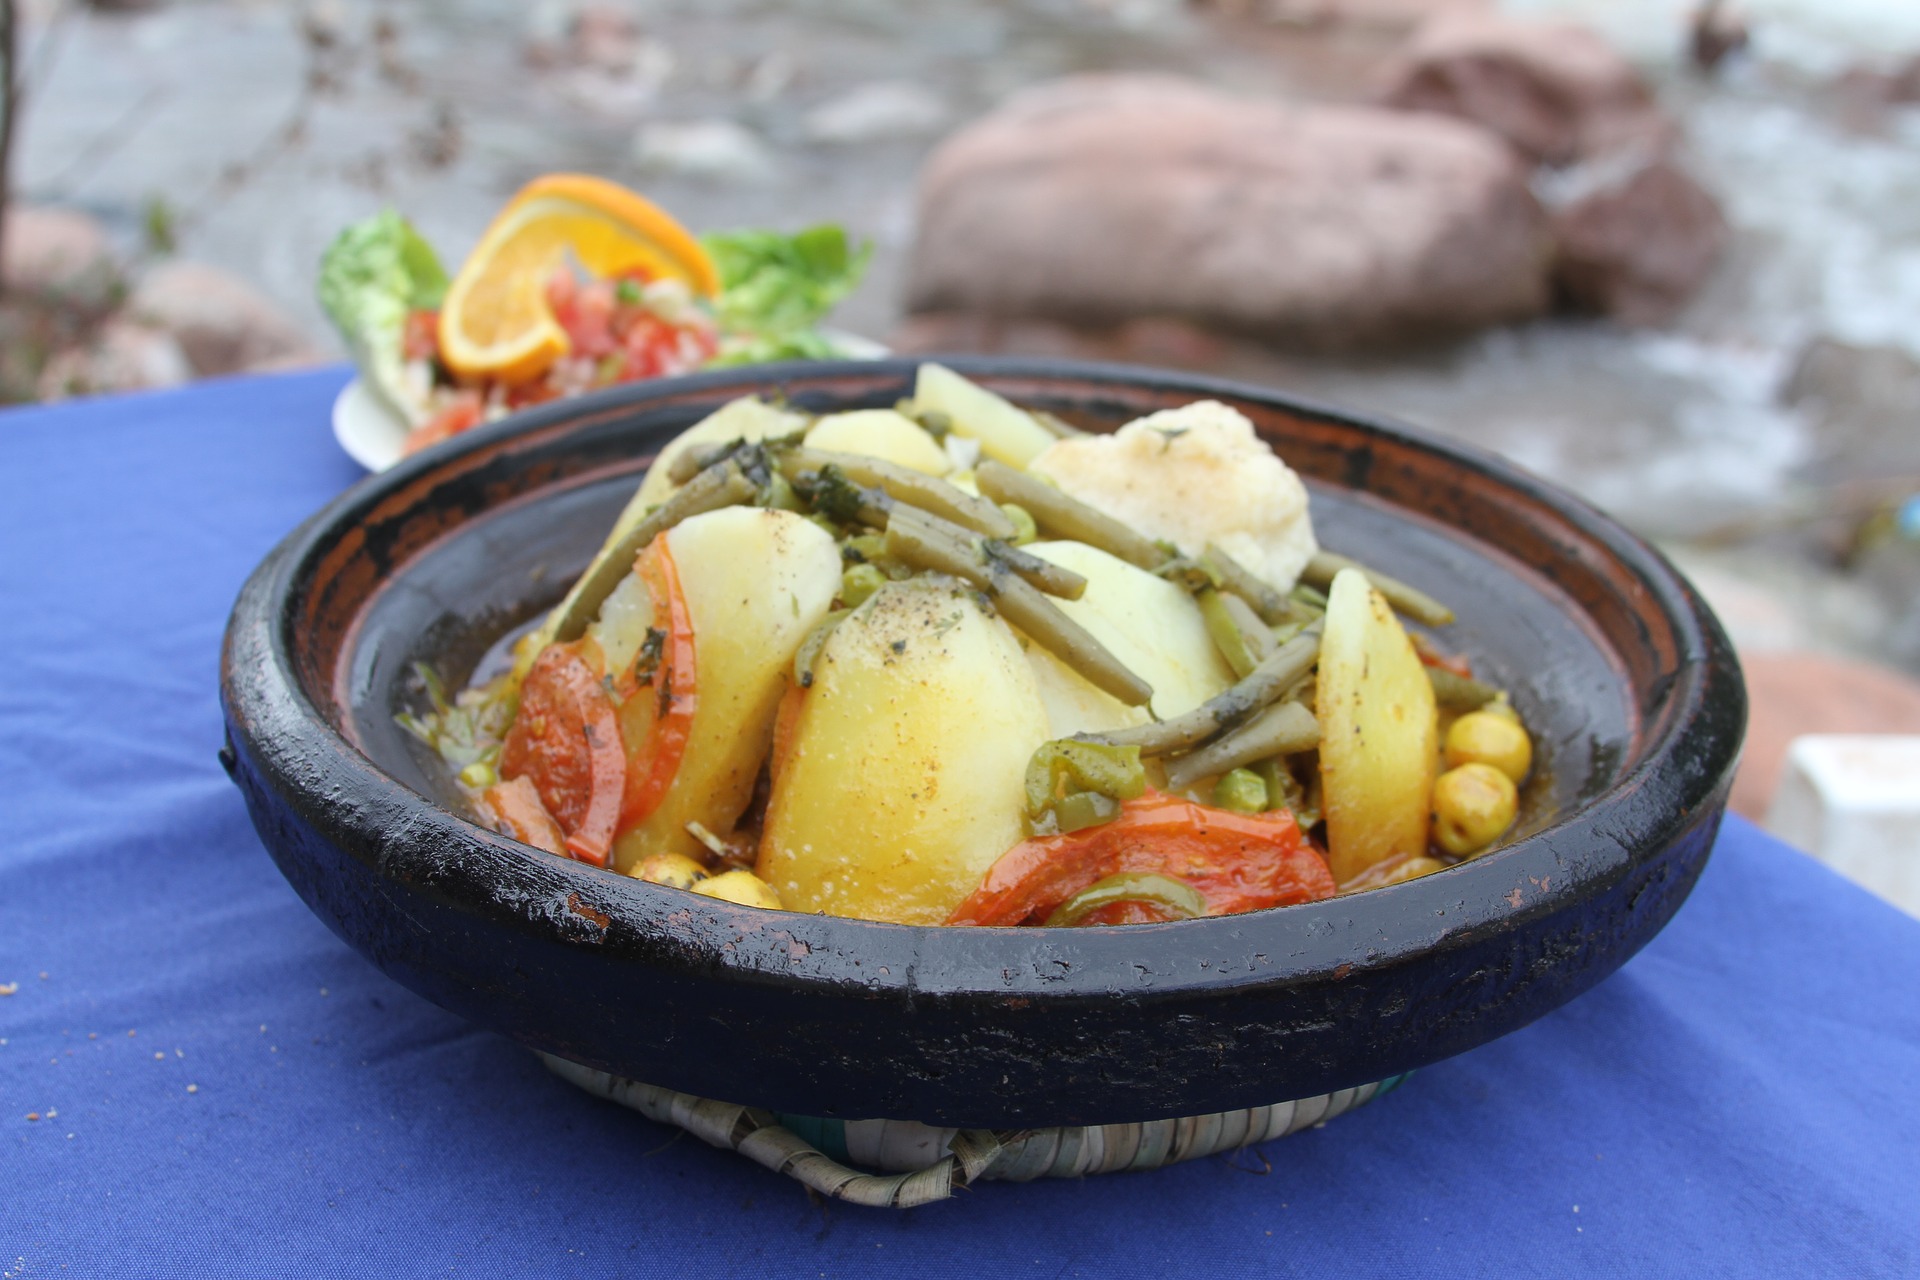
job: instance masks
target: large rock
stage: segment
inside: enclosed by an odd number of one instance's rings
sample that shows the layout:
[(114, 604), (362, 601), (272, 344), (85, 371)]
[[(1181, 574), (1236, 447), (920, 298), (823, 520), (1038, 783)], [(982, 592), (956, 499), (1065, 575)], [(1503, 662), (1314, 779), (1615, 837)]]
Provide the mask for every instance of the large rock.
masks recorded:
[(194, 262), (170, 262), (155, 268), (140, 281), (129, 300), (128, 312), (132, 319), (172, 336), (198, 376), (222, 375), (268, 365), (278, 368), (320, 356), (304, 331), (270, 300), (243, 279), (216, 267)]
[(908, 284), (908, 310), (1054, 319), (1100, 326), (1144, 316), (1173, 318), (1274, 340), (1353, 344), (1507, 322), (1539, 313), (1548, 299), (1547, 270), (1552, 251), (1545, 218), (1512, 154), (1495, 137), (1458, 122), (1367, 108), (1306, 107), (1233, 98), (1185, 81), (1155, 76), (1088, 76), (1030, 90), (943, 143), (924, 168), (918, 191), (918, 236)]
[(40, 400), (55, 401), (85, 395), (140, 391), (176, 386), (192, 379), (194, 372), (175, 337), (159, 329), (117, 317), (107, 321), (88, 343), (57, 352), (48, 361), (40, 375), (37, 391)]
[(1811, 454), (1805, 461), (1805, 478), (1817, 484), (1872, 483), (1894, 477), (1920, 478), (1920, 360), (1899, 348), (1854, 346), (1821, 336), (1807, 345), (1782, 390), (1782, 401), (1806, 414), (1812, 423)]
[(95, 218), (76, 210), (15, 205), (8, 211), (4, 228), (4, 245), (0, 245), (0, 277), (7, 292), (45, 303), (94, 310), (108, 306), (119, 288), (120, 276), (109, 234)]
[(1664, 145), (1674, 128), (1659, 109), (1645, 80), (1599, 33), (1578, 24), (1510, 18), (1496, 13), (1450, 12), (1423, 24), (1386, 76), (1380, 102), (1399, 109), (1448, 115), (1474, 122), (1504, 137), (1521, 155), (1534, 162), (1559, 166), (1602, 155), (1632, 143)]
[(1725, 246), (1729, 228), (1716, 199), (1670, 158), (1650, 156), (1631, 148), (1589, 168), (1596, 171), (1553, 208), (1552, 223), (1559, 250), (1554, 273), (1564, 298), (1578, 309), (1599, 312), (1630, 325), (1656, 325), (1671, 319), (1706, 281)]

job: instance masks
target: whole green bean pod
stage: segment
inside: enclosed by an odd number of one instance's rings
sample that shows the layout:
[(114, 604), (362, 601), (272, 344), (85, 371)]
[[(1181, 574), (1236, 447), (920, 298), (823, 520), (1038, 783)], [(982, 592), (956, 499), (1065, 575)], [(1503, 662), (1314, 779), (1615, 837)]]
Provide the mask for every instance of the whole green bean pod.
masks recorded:
[(1430, 666), (1426, 668), (1438, 704), (1446, 708), (1467, 711), (1476, 710), (1499, 696), (1499, 690), (1473, 678), (1461, 676), (1445, 668)]
[(1219, 578), (1224, 589), (1248, 604), (1262, 621), (1270, 625), (1279, 625), (1292, 619), (1295, 612), (1285, 595), (1255, 575), (1216, 543), (1208, 542), (1200, 561)]
[(1086, 543), (1148, 571), (1156, 570), (1170, 558), (1160, 544), (1029, 474), (990, 460), (977, 466), (974, 477), (982, 493), (997, 502), (1017, 504), (1027, 510), (1041, 530), (1052, 536)]
[(1419, 622), (1432, 626), (1449, 625), (1456, 619), (1453, 611), (1439, 601), (1406, 583), (1374, 570), (1347, 557), (1320, 550), (1309, 561), (1302, 573), (1302, 581), (1321, 588), (1328, 587), (1341, 569), (1356, 568), (1393, 608)]
[(1297, 636), (1274, 651), (1245, 678), (1226, 691), (1189, 712), (1171, 720), (1101, 733), (1076, 735), (1082, 740), (1118, 746), (1135, 745), (1148, 757), (1185, 750), (1239, 724), (1274, 701), (1313, 666), (1319, 655), (1320, 625), (1317, 619)]
[(703, 471), (649, 514), (612, 548), (599, 557), (587, 576), (578, 582), (562, 605), (551, 636), (558, 643), (579, 639), (614, 588), (632, 571), (636, 557), (653, 539), (693, 516), (726, 507), (746, 504), (754, 498), (758, 489), (732, 461)]
[(1217, 775), (1275, 756), (1291, 755), (1317, 747), (1321, 731), (1313, 714), (1297, 701), (1274, 704), (1257, 717), (1202, 748), (1180, 758), (1167, 766), (1168, 787), (1180, 791), (1203, 777)]
[(1094, 685), (1128, 705), (1146, 705), (1154, 693), (1150, 685), (1128, 669), (1092, 635), (1058, 609), (1043, 593), (1013, 573), (1009, 567), (983, 554), (978, 544), (964, 544), (914, 510), (904, 506), (894, 509), (887, 526), (888, 554), (916, 567), (952, 575), (985, 591), (1007, 620)]
[(779, 468), (791, 480), (803, 472), (819, 472), (832, 465), (859, 486), (881, 489), (895, 500), (987, 536), (1008, 541), (1019, 535), (1017, 525), (992, 501), (965, 492), (943, 480), (894, 463), (864, 455), (795, 447), (778, 450)]

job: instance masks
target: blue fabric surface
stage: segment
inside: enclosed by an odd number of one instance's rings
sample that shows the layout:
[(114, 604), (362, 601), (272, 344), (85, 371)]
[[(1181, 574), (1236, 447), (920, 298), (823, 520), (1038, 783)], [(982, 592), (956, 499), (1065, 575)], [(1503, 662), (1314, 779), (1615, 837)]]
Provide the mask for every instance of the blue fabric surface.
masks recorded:
[(1920, 1264), (1920, 925), (1734, 819), (1690, 903), (1661, 937), (1594, 993), (1507, 1039), (1423, 1071), (1397, 1092), (1325, 1127), (1242, 1154), (1144, 1174), (977, 1189), (952, 1202), (900, 1214), (812, 1204), (798, 1185), (569, 1088), (507, 1042), (467, 1026), (388, 981), (323, 929), (277, 875), (217, 763), (216, 653), (227, 611), (248, 570), (287, 530), (358, 476), (326, 432), (336, 370), (0, 415), (0, 978), (18, 990), (0, 999), (0, 1277), (350, 1272), (354, 1274), (1235, 1276), (1242, 1275), (1915, 1275)]

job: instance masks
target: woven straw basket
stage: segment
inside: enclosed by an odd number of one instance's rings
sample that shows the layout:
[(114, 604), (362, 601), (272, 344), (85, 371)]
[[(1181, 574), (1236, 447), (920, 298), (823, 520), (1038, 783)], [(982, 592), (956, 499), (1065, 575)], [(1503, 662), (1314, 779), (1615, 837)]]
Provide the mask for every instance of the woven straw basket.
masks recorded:
[(987, 1180), (1021, 1181), (1149, 1169), (1238, 1149), (1318, 1126), (1394, 1089), (1407, 1074), (1333, 1093), (1239, 1111), (1128, 1124), (1001, 1131), (953, 1129), (895, 1120), (829, 1120), (780, 1114), (661, 1088), (542, 1054), (548, 1069), (590, 1093), (638, 1111), (650, 1119), (681, 1128), (713, 1146), (737, 1152), (824, 1195), (865, 1206), (907, 1208), (946, 1199), (974, 1183)]

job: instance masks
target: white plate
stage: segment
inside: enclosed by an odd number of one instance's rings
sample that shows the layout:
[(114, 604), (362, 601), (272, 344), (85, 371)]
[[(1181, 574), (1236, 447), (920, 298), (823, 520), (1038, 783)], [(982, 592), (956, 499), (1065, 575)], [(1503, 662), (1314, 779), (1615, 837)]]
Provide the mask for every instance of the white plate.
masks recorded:
[[(381, 472), (404, 458), (408, 427), (357, 376), (340, 391), (332, 408), (332, 427), (337, 442), (346, 454), (369, 471)], [(834, 341), (848, 359), (882, 359), (892, 353), (885, 345), (844, 331), (828, 330), (823, 333)]]

